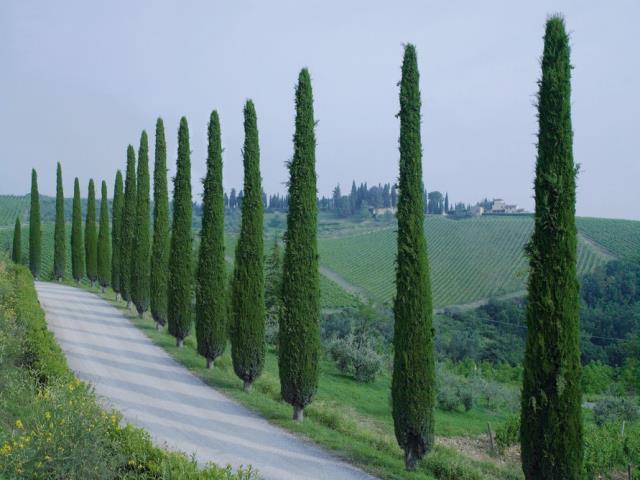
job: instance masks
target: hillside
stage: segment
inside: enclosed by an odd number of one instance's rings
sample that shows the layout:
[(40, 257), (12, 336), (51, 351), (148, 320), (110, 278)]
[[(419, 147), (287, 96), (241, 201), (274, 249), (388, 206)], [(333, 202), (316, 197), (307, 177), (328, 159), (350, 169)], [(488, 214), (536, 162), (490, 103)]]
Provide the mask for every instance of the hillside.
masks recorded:
[[(490, 297), (515, 294), (526, 287), (527, 263), (523, 253), (524, 247), (532, 232), (533, 222), (531, 217), (495, 217), (487, 216), (462, 220), (452, 220), (439, 216), (429, 216), (426, 221), (425, 230), (428, 243), (435, 307), (469, 303)], [(396, 241), (395, 221), (379, 222), (368, 220), (360, 222), (338, 219), (329, 214), (321, 213), (319, 220), (319, 249), (320, 253), (322, 304), (324, 308), (335, 308), (354, 304), (354, 295), (380, 303), (390, 303), (394, 290), (394, 268)], [(613, 258), (637, 258), (640, 254), (640, 222), (636, 221), (592, 218), (578, 218), (579, 238), (579, 273), (586, 273)], [(28, 196), (0, 196), (0, 248), (9, 249), (15, 216), (20, 214), (24, 222), (28, 219)], [(43, 273), (51, 270), (53, 251), (52, 239), (53, 197), (43, 197), (42, 205), (43, 221)], [(277, 232), (281, 235), (286, 225), (286, 215), (281, 213), (267, 213), (265, 220), (265, 232), (268, 237)], [(227, 220), (227, 253), (232, 257), (239, 217), (235, 211)], [(27, 226), (23, 224), (23, 251), (26, 255), (28, 240)], [(266, 251), (272, 245), (267, 240)]]

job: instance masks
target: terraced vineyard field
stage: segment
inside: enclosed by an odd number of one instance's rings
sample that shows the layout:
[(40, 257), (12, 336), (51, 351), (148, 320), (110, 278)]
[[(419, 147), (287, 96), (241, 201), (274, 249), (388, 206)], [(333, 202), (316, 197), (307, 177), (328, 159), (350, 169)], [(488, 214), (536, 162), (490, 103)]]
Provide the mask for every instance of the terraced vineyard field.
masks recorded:
[[(428, 216), (425, 227), (428, 244), (435, 306), (468, 303), (479, 299), (510, 293), (524, 289), (527, 275), (527, 263), (523, 253), (524, 246), (530, 237), (534, 225), (530, 217), (485, 217), (456, 221), (437, 216)], [(396, 244), (396, 234), (394, 228), (386, 228), (376, 232), (367, 232), (348, 236), (344, 235), (319, 239), (321, 263), (340, 275), (349, 282), (366, 290), (374, 301), (390, 303), (394, 290), (394, 268)], [(579, 273), (586, 272), (607, 261), (606, 257), (585, 242), (579, 241)]]
[(640, 259), (640, 221), (583, 217), (577, 219), (577, 224), (580, 232), (593, 241), (601, 245), (617, 257), (627, 259)]
[(0, 227), (5, 226), (13, 227), (17, 216), (20, 216), (21, 222), (25, 223), (28, 217), (29, 203), (29, 197), (27, 196), (2, 195), (0, 198)]

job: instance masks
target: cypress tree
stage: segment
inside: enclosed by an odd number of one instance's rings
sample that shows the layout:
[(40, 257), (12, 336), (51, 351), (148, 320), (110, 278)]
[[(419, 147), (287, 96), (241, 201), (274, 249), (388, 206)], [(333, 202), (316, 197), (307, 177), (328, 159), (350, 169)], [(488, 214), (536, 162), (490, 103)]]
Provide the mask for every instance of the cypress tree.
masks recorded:
[(300, 72), (295, 96), (296, 112), (293, 158), (289, 165), (289, 196), (283, 267), (283, 311), (279, 333), (279, 372), (283, 399), (293, 406), (295, 420), (303, 420), (303, 408), (313, 400), (318, 384), (320, 345), (319, 316), (320, 308), (317, 233), (317, 218), (315, 152), (315, 127), (312, 90), (309, 72), (306, 68)]
[(424, 199), (422, 183), (421, 107), (416, 49), (410, 44), (405, 47), (400, 86), (400, 150), (397, 251), (396, 272), (396, 296), (394, 302), (394, 361), (392, 383), (392, 408), (396, 438), (405, 453), (405, 465), (408, 470), (414, 469), (417, 461), (432, 449), (434, 438), (434, 420), (433, 415), (435, 383), (434, 346), (432, 320), (432, 300), (426, 241), (424, 233)]
[(111, 260), (111, 284), (112, 288), (116, 294), (116, 300), (119, 299), (121, 291), (121, 274), (120, 270), (121, 266), (121, 250), (122, 228), (122, 219), (124, 203), (123, 183), (121, 171), (119, 169), (116, 174), (114, 186), (114, 193), (112, 207), (112, 227), (111, 231), (112, 237)]
[(249, 391), (253, 382), (261, 373), (264, 366), (265, 348), (265, 321), (263, 251), (263, 209), (260, 170), (260, 155), (256, 113), (253, 101), (247, 100), (244, 110), (244, 124), (245, 138), (243, 150), (244, 176), (244, 195), (242, 205), (240, 235), (236, 246), (232, 296), (232, 315), (230, 333), (234, 371), (239, 378), (243, 380), (245, 391)]
[(173, 214), (172, 233), (170, 244), (168, 291), (168, 319), (169, 333), (175, 337), (177, 346), (182, 347), (184, 339), (188, 334), (191, 326), (192, 274), (192, 236), (191, 232), (192, 218), (191, 174), (189, 136), (187, 118), (181, 117), (178, 135), (178, 147), (177, 170), (174, 180)]
[(95, 188), (93, 179), (90, 179), (88, 189), (87, 209), (85, 223), (85, 259), (87, 276), (91, 283), (91, 286), (94, 286), (97, 276), (97, 243), (96, 220), (96, 211)]
[(98, 239), (98, 254), (97, 258), (98, 274), (98, 280), (104, 293), (105, 288), (109, 285), (111, 261), (110, 256), (110, 242), (109, 219), (109, 212), (106, 181), (102, 181), (101, 190), (101, 197), (100, 220)]
[(64, 197), (62, 179), (61, 165), (58, 161), (56, 176), (56, 204), (54, 238), (54, 266), (53, 275), (56, 280), (61, 281), (64, 275), (66, 262), (65, 255), (66, 242), (65, 233), (64, 201)]
[(12, 249), (12, 259), (14, 263), (19, 264), (21, 263), (21, 227), (20, 218), (16, 216), (16, 220), (14, 230)]
[(575, 192), (577, 168), (573, 161), (570, 86), (571, 69), (569, 40), (562, 17), (554, 16), (547, 20), (542, 61), (542, 77), (539, 82), (538, 105), (538, 146), (534, 188), (536, 205), (533, 235), (527, 247), (530, 269), (528, 285), (527, 321), (528, 327), (524, 364), (521, 424), (522, 464), (526, 479), (575, 480), (582, 478), (583, 451), (581, 405), (579, 326), (579, 289), (576, 271), (577, 250), (575, 216)]
[(29, 266), (32, 274), (36, 279), (40, 276), (41, 258), (41, 228), (40, 207), (39, 194), (37, 180), (37, 174), (34, 168), (32, 170), (31, 195), (30, 202), (31, 200), (29, 223)]
[(131, 301), (131, 264), (133, 260), (134, 230), (135, 226), (136, 206), (136, 181), (135, 152), (133, 146), (129, 145), (127, 149), (127, 161), (124, 192), (124, 200), (121, 227), (120, 250), (120, 292), (123, 298), (127, 303), (127, 307), (130, 307)]
[(82, 227), (81, 194), (80, 191), (79, 179), (76, 177), (74, 181), (74, 192), (72, 212), (71, 252), (72, 268), (72, 275), (76, 283), (80, 281), (84, 274), (85, 259), (83, 250), (84, 246)]
[(131, 296), (140, 318), (149, 307), (150, 244), (150, 198), (150, 182), (148, 164), (148, 138), (145, 130), (141, 135), (138, 159), (138, 165), (136, 195), (136, 211), (135, 228), (133, 242), (133, 256), (131, 264)]
[(158, 329), (166, 323), (167, 311), (167, 287), (169, 244), (168, 190), (167, 185), (166, 147), (164, 127), (162, 119), (158, 118), (156, 125), (154, 180), (153, 240), (150, 270), (150, 305), (152, 315)]
[(214, 110), (211, 114), (208, 129), (208, 145), (207, 172), (204, 181), (202, 228), (198, 263), (196, 293), (196, 332), (198, 353), (206, 358), (207, 368), (211, 367), (213, 361), (224, 352), (227, 338), (226, 311), (226, 296), (220, 292), (226, 292), (225, 281), (226, 277), (224, 251), (224, 205), (222, 179), (222, 152), (220, 126), (218, 113)]

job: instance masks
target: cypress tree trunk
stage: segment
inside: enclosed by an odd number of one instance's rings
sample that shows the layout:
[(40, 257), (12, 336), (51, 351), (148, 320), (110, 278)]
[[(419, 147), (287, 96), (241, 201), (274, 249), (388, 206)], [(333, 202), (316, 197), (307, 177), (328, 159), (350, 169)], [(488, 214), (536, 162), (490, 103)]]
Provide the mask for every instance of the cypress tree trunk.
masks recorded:
[(152, 316), (157, 326), (162, 326), (166, 323), (167, 313), (167, 289), (169, 242), (168, 190), (167, 185), (166, 146), (163, 120), (159, 117), (156, 124), (155, 162), (154, 167), (154, 209), (153, 213), (154, 225), (150, 272), (150, 304)]
[(91, 286), (94, 286), (97, 276), (97, 243), (96, 220), (96, 212), (95, 189), (93, 179), (90, 179), (88, 189), (88, 196), (86, 217), (85, 224), (85, 246), (86, 266), (87, 276), (91, 282)]
[(579, 289), (576, 271), (575, 181), (577, 170), (573, 160), (570, 91), (571, 66), (569, 40), (562, 17), (554, 16), (547, 21), (538, 98), (538, 115), (539, 125), (536, 176), (534, 187), (536, 204), (533, 236), (527, 247), (530, 269), (528, 284), (527, 322), (528, 326), (524, 365), (521, 423), (522, 464), (526, 479), (575, 480), (582, 478), (583, 449), (581, 407), (581, 373), (579, 335)]
[(121, 171), (119, 169), (116, 174), (114, 186), (114, 193), (112, 207), (112, 224), (111, 273), (111, 284), (112, 288), (116, 294), (116, 300), (119, 300), (121, 289), (121, 275), (120, 271), (121, 265), (122, 220), (124, 203), (123, 183)]
[(290, 178), (289, 185), (289, 207), (287, 217), (287, 230), (285, 238), (285, 253), (283, 263), (283, 311), (279, 333), (279, 370), (282, 398), (294, 407), (294, 419), (302, 420), (303, 408), (313, 400), (318, 384), (320, 345), (319, 316), (320, 309), (317, 234), (317, 219), (314, 116), (312, 88), (309, 72), (304, 68), (300, 73), (296, 90), (296, 113), (293, 158), (289, 165)]
[(120, 290), (122, 297), (127, 303), (127, 307), (130, 307), (131, 299), (131, 264), (133, 260), (133, 247), (136, 210), (136, 184), (135, 151), (130, 144), (127, 149), (127, 161), (125, 181), (121, 236), (120, 243)]
[(223, 171), (221, 137), (218, 113), (214, 111), (211, 115), (208, 130), (208, 145), (207, 172), (204, 182), (202, 228), (198, 264), (196, 292), (196, 332), (198, 353), (207, 359), (207, 367), (210, 367), (213, 361), (224, 352), (227, 340), (226, 309), (226, 296), (220, 292), (226, 292), (225, 281), (226, 277), (224, 251), (224, 206), (222, 176)]
[(415, 47), (410, 44), (405, 47), (400, 86), (400, 160), (398, 209), (397, 213), (398, 225), (396, 275), (396, 295), (394, 303), (394, 364), (392, 382), (392, 410), (397, 441), (405, 453), (405, 462), (407, 470), (413, 470), (418, 460), (432, 449), (434, 438), (434, 420), (433, 416), (435, 383), (434, 346), (432, 322), (432, 300), (426, 241), (424, 233), (424, 200), (422, 182), (421, 111), (418, 64)]
[(150, 246), (150, 207), (149, 203), (150, 183), (148, 165), (148, 139), (146, 131), (142, 131), (138, 159), (138, 168), (136, 198), (136, 212), (133, 256), (131, 266), (132, 299), (140, 318), (149, 307)]
[(56, 176), (56, 212), (55, 219), (54, 242), (54, 261), (53, 278), (59, 281), (64, 277), (66, 261), (65, 254), (66, 240), (65, 235), (64, 198), (62, 179), (61, 165), (58, 161)]
[(74, 181), (74, 192), (72, 212), (71, 252), (72, 268), (72, 275), (76, 283), (80, 281), (84, 274), (84, 265), (85, 257), (83, 251), (84, 245), (82, 229), (81, 195), (80, 190), (79, 179), (76, 177)]
[(21, 225), (19, 217), (16, 217), (16, 220), (14, 230), (12, 249), (12, 259), (14, 263), (19, 264), (21, 263)]
[(31, 201), (29, 223), (29, 267), (32, 274), (36, 279), (39, 277), (41, 264), (41, 228), (40, 205), (36, 170), (32, 168), (31, 196), (30, 201)]
[[(243, 380), (245, 390), (249, 391), (253, 382), (261, 373), (264, 366), (265, 348), (265, 325), (263, 248), (263, 209), (260, 170), (260, 155), (256, 113), (253, 101), (247, 100), (244, 110), (244, 120), (245, 140), (243, 150), (244, 176), (244, 195), (242, 205), (240, 234), (236, 248), (234, 273), (232, 288), (232, 315), (230, 333), (234, 371), (239, 378)], [(223, 194), (219, 191), (220, 200)]]
[(110, 256), (110, 242), (109, 219), (109, 212), (106, 181), (102, 181), (101, 188), (101, 197), (100, 220), (98, 239), (98, 255), (97, 259), (98, 273), (98, 279), (103, 291), (109, 285), (111, 261)]
[(190, 153), (188, 125), (186, 118), (182, 116), (178, 134), (178, 147), (177, 170), (174, 180), (173, 216), (172, 233), (170, 244), (168, 291), (168, 319), (169, 333), (175, 337), (177, 346), (182, 346), (184, 338), (188, 335), (191, 326), (192, 274), (192, 236), (191, 232), (192, 218), (191, 174)]

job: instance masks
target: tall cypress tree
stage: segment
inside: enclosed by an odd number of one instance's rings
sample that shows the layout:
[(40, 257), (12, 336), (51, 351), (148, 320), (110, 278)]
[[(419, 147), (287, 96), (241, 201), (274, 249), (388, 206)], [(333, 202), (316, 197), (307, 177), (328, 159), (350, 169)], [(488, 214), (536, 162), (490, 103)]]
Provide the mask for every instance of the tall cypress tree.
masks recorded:
[(150, 305), (152, 315), (158, 329), (166, 323), (167, 311), (167, 284), (168, 270), (169, 236), (168, 191), (167, 184), (166, 145), (164, 127), (162, 119), (158, 118), (156, 125), (155, 142), (154, 185), (153, 193), (154, 197), (153, 224), (153, 239), (150, 270)]
[(114, 186), (114, 193), (112, 205), (112, 224), (111, 233), (112, 237), (111, 258), (111, 284), (112, 288), (116, 294), (116, 300), (119, 299), (121, 291), (121, 250), (122, 228), (122, 221), (124, 202), (123, 183), (121, 171), (119, 169), (116, 174)]
[(98, 238), (97, 264), (98, 270), (98, 280), (104, 293), (105, 288), (109, 285), (111, 261), (110, 254), (110, 240), (109, 217), (109, 212), (106, 181), (102, 181), (101, 188), (101, 196), (100, 219)]
[(260, 168), (260, 155), (256, 113), (253, 101), (247, 100), (244, 110), (244, 120), (245, 140), (243, 150), (244, 176), (244, 194), (242, 206), (240, 236), (236, 246), (232, 296), (232, 315), (230, 333), (234, 371), (238, 377), (244, 381), (244, 390), (249, 391), (253, 382), (261, 373), (264, 366), (265, 348), (265, 319), (263, 253), (263, 210)]
[(65, 255), (66, 243), (64, 207), (64, 197), (62, 179), (61, 165), (58, 161), (56, 176), (56, 207), (55, 218), (54, 241), (54, 264), (53, 275), (55, 279), (59, 281), (64, 277), (66, 261)]
[(133, 256), (131, 264), (131, 295), (140, 318), (149, 307), (149, 285), (150, 263), (150, 182), (148, 164), (148, 140), (147, 133), (143, 130), (141, 135), (138, 159), (138, 166), (136, 196), (136, 209), (135, 230), (133, 242)]
[(186, 118), (181, 117), (178, 135), (178, 147), (177, 170), (174, 180), (173, 216), (172, 233), (170, 244), (168, 291), (168, 319), (169, 333), (175, 337), (177, 346), (181, 347), (191, 328), (192, 268), (192, 235), (191, 231), (192, 217), (191, 172), (188, 124)]
[(571, 73), (569, 40), (562, 17), (554, 16), (547, 20), (542, 61), (542, 77), (539, 83), (538, 104), (539, 131), (535, 181), (534, 186), (536, 204), (533, 236), (527, 247), (530, 267), (528, 286), (527, 321), (528, 327), (524, 365), (521, 423), (522, 464), (526, 479), (575, 480), (582, 478), (583, 451), (581, 405), (579, 325), (579, 289), (576, 271), (577, 247), (575, 217), (575, 192), (577, 168), (573, 161), (570, 86)]
[(424, 233), (424, 199), (422, 183), (421, 104), (419, 85), (419, 74), (415, 47), (410, 44), (405, 47), (400, 86), (400, 151), (397, 252), (396, 271), (396, 295), (394, 303), (394, 362), (392, 384), (392, 408), (396, 438), (405, 453), (405, 463), (408, 470), (414, 469), (417, 461), (432, 449), (434, 437), (435, 364), (432, 319), (432, 299), (426, 240)]
[(14, 263), (19, 264), (21, 263), (21, 227), (20, 218), (16, 216), (16, 222), (15, 222), (13, 239), (12, 250), (12, 259)]
[(79, 282), (84, 275), (85, 265), (84, 245), (82, 227), (82, 216), (81, 197), (79, 179), (76, 177), (74, 181), (74, 192), (72, 212), (71, 252), (72, 268), (72, 275), (75, 281)]
[(201, 238), (198, 262), (196, 294), (196, 332), (198, 353), (206, 358), (207, 368), (211, 367), (213, 361), (224, 352), (227, 340), (226, 309), (226, 296), (220, 292), (226, 292), (225, 281), (226, 277), (224, 251), (224, 205), (222, 179), (222, 149), (219, 117), (217, 111), (211, 113), (208, 129), (208, 145), (207, 172), (203, 184), (204, 188)]
[(32, 274), (36, 279), (40, 276), (41, 258), (41, 226), (39, 193), (38, 188), (36, 169), (32, 169), (31, 196), (30, 201), (31, 201), (29, 221), (29, 266)]
[(289, 207), (287, 217), (287, 231), (285, 237), (285, 253), (283, 263), (283, 312), (279, 334), (279, 372), (283, 399), (293, 406), (295, 420), (303, 420), (303, 408), (312, 401), (317, 390), (319, 370), (320, 341), (319, 320), (320, 305), (317, 239), (317, 218), (315, 152), (315, 126), (312, 89), (309, 71), (305, 68), (300, 72), (295, 96), (296, 112), (293, 158), (289, 165)]
[(131, 264), (133, 260), (134, 230), (135, 226), (136, 206), (136, 181), (135, 152), (133, 146), (129, 145), (127, 149), (127, 161), (124, 194), (124, 198), (120, 244), (120, 292), (123, 298), (127, 303), (127, 307), (130, 307), (131, 301)]
[(91, 286), (94, 286), (97, 276), (97, 240), (96, 217), (96, 211), (95, 188), (93, 179), (90, 179), (88, 189), (87, 209), (85, 223), (85, 254), (86, 270), (87, 276), (91, 283)]

